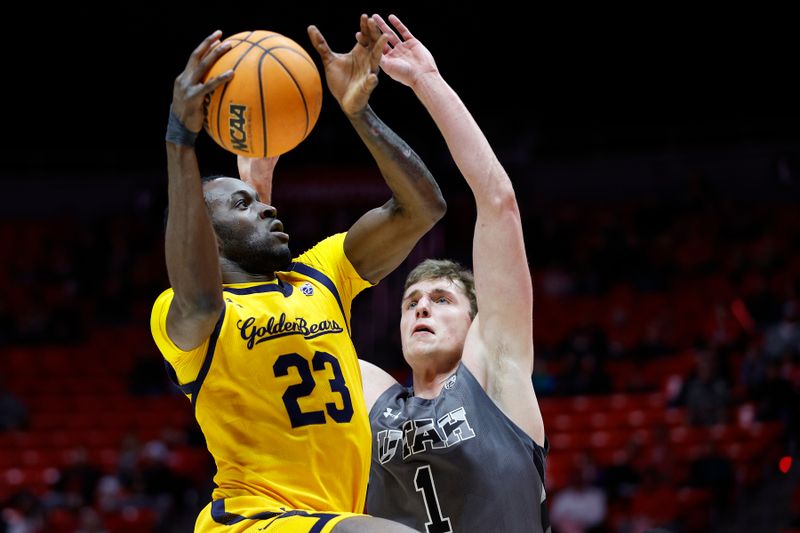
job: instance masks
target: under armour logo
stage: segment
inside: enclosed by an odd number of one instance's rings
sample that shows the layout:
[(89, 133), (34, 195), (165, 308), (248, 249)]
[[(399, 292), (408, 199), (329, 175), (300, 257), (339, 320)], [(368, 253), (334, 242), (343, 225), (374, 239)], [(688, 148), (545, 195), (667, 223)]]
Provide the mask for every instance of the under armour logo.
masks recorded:
[(456, 382), (457, 377), (456, 375), (452, 375), (452, 376), (448, 378), (444, 385), (444, 388), (448, 390), (452, 389)]
[(399, 416), (400, 415), (400, 411), (398, 411), (395, 415), (392, 411), (392, 409), (387, 407), (385, 413), (384, 411), (383, 416), (387, 418), (391, 416), (392, 418), (396, 420)]
[(307, 282), (302, 285), (300, 290), (304, 295), (309, 296), (313, 295), (314, 291), (314, 290), (313, 286), (309, 283)]

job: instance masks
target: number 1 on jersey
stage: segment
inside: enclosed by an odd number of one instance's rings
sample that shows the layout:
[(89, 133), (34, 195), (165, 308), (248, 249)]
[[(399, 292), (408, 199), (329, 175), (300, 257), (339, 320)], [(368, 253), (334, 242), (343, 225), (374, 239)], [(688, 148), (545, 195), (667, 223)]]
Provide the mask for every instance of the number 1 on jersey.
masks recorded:
[(414, 478), (415, 489), (419, 492), (421, 492), (428, 517), (428, 521), (425, 525), (427, 533), (450, 533), (453, 531), (449, 517), (443, 517), (430, 466), (425, 465), (417, 468)]

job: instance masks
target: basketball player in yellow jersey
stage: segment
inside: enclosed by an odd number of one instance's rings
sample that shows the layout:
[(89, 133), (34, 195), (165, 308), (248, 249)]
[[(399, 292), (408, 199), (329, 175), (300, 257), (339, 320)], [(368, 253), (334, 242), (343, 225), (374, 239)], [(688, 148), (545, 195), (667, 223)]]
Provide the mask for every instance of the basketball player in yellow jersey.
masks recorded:
[[(293, 260), (288, 245), (289, 238), (268, 199), (269, 188), (255, 188), (245, 181), (226, 177), (202, 180), (193, 143), (203, 124), (203, 97), (231, 78), (231, 71), (202, 81), (211, 64), (228, 50), (217, 31), (204, 40), (191, 55), (184, 71), (176, 78), (167, 134), (169, 213), (166, 231), (166, 261), (171, 287), (154, 302), (151, 331), (176, 380), (189, 399), (217, 466), (212, 502), (197, 517), (195, 531), (207, 532), (267, 531), (271, 532), (409, 532), (411, 528), (363, 514), (371, 451), (371, 439), (358, 362), (349, 332), (351, 300), (363, 289), (378, 282), (402, 262), (421, 236), (444, 215), (445, 205), (434, 179), (413, 151), (376, 116), (367, 103), (376, 81), (382, 48), (386, 43), (374, 21), (362, 15), (356, 44), (346, 55), (332, 52), (316, 26), (309, 27), (309, 36), (322, 59), (328, 88), (374, 158), (392, 194), (387, 203), (363, 215), (346, 233), (332, 235)], [(275, 159), (265, 163), (271, 173)]]

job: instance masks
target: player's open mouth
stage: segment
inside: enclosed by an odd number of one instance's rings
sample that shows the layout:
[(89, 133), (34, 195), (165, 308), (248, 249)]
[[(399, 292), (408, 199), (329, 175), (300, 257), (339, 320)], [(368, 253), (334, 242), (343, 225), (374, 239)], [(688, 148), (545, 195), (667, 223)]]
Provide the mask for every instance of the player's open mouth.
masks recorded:
[(433, 330), (427, 326), (423, 325), (416, 325), (412, 332), (412, 335), (419, 333), (423, 333), (434, 334)]

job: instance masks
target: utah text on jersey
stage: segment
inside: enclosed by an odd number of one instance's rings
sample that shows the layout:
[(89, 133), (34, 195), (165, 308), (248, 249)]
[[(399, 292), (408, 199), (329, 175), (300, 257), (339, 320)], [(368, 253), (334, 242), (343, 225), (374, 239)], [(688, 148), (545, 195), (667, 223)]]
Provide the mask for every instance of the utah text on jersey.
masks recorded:
[(410, 419), (403, 422), (400, 430), (383, 430), (378, 432), (377, 437), (381, 465), (393, 459), (401, 440), (403, 445), (403, 459), (430, 449), (440, 449), (452, 446), (477, 436), (470, 425), (464, 407), (459, 407), (436, 420), (428, 418), (414, 420)]

